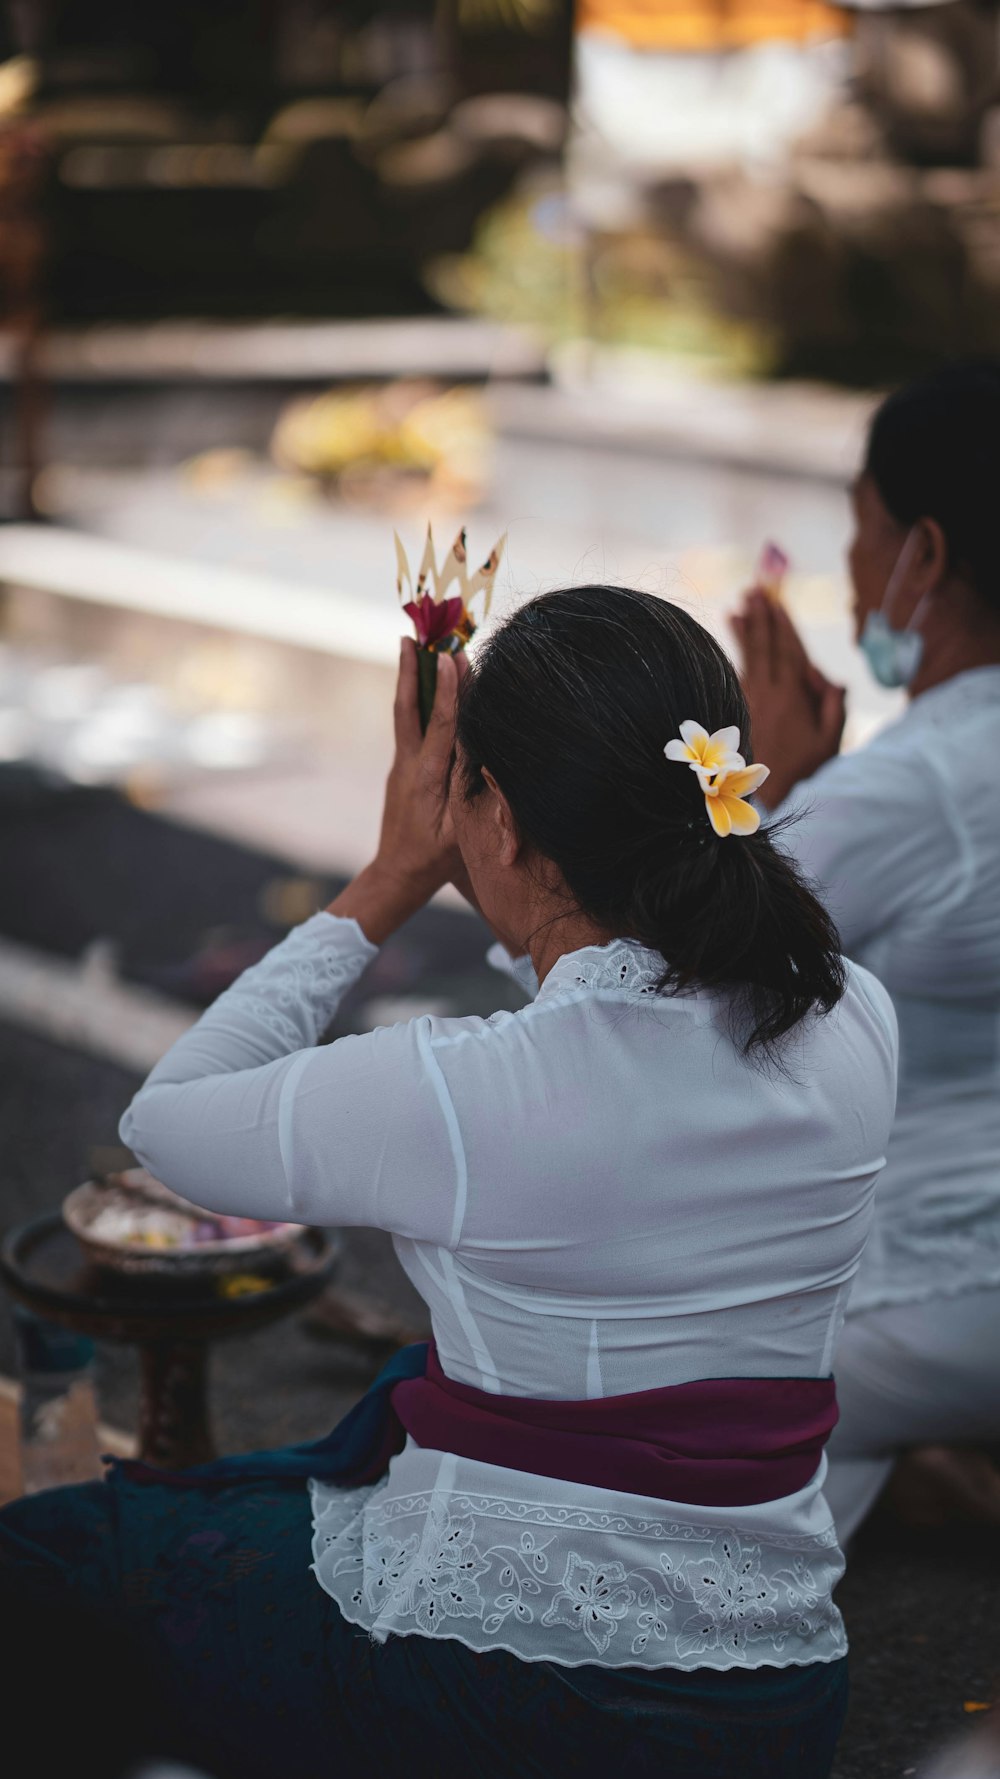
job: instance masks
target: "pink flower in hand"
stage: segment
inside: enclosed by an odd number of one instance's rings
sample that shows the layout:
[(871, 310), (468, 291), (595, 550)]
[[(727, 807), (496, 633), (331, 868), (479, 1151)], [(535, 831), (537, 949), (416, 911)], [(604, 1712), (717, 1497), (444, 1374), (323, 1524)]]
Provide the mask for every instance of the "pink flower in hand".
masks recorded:
[(467, 614), (463, 600), (459, 597), (446, 598), (436, 601), (430, 593), (425, 593), (417, 600), (406, 603), (402, 608), (413, 622), (418, 646), (422, 648), (434, 648), (462, 629)]

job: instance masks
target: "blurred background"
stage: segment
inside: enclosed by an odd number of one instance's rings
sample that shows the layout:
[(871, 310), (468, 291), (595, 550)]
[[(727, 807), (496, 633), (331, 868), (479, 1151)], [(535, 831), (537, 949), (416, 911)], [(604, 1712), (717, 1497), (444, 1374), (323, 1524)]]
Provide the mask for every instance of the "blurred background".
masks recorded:
[[(429, 519), (442, 540), (466, 523), (474, 555), (509, 533), (493, 609), (570, 580), (624, 581), (684, 602), (728, 642), (727, 615), (769, 537), (791, 557), (787, 599), (822, 667), (851, 687), (850, 746), (894, 714), (897, 695), (877, 691), (852, 649), (846, 610), (847, 491), (879, 391), (955, 353), (1000, 352), (1000, 0), (854, 0), (340, 0), (178, 0), (156, 9), (114, 0), (3, 0), (0, 34), (0, 1219), (6, 1227), (57, 1204), (109, 1143), (136, 1082), (196, 1011), (371, 854), (390, 749), (390, 698), (399, 633), (392, 528), (415, 550)], [(340, 1032), (424, 1011), (486, 1012), (517, 999), (482, 963), (482, 933), (446, 894), (392, 942), (337, 1016)], [(319, 1349), (293, 1326), (257, 1342), (253, 1403), (243, 1388), (252, 1340), (218, 1362), (219, 1434), (230, 1447), (318, 1431), (366, 1379), (356, 1341)], [(343, 1286), (418, 1318), (385, 1241), (359, 1232), (345, 1246)], [(104, 1411), (122, 1427), (134, 1416), (134, 1380), (121, 1350), (104, 1355)], [(0, 1327), (0, 1374), (15, 1367)]]
[[(0, 16), (0, 1024), (5, 1051), (3, 1219), (56, 1203), (114, 1131), (128, 1087), (207, 1001), (371, 854), (390, 749), (390, 695), (399, 634), (392, 528), (415, 550), (429, 520), (444, 541), (466, 522), (474, 555), (509, 533), (494, 610), (566, 580), (622, 580), (685, 602), (728, 643), (727, 615), (768, 537), (789, 553), (788, 600), (823, 668), (851, 686), (850, 746), (894, 713), (898, 696), (875, 689), (852, 647), (846, 613), (847, 492), (878, 391), (951, 353), (1000, 350), (1000, 6), (993, 0), (885, 6), (802, 0), (504, 0), (182, 0), (151, 15), (119, 0), (5, 0)], [(391, 944), (339, 1015), (343, 1031), (420, 1011), (489, 1011), (507, 991), (482, 964), (479, 928), (446, 894)]]
[[(397, 635), (390, 532), (469, 525), (472, 550), (510, 531), (500, 604), (565, 579), (622, 578), (689, 601), (719, 629), (766, 536), (792, 556), (791, 603), (829, 670), (853, 682), (853, 741), (893, 709), (857, 672), (844, 626), (845, 495), (874, 391), (944, 355), (996, 348), (1000, 334), (1000, 25), (993, 0), (886, 6), (794, 0), (524, 0), (217, 0), (176, 4), (149, 20), (118, 0), (7, 0), (0, 27), (0, 512), (0, 761), (22, 797), (42, 769), (67, 786), (112, 789), (132, 805), (284, 853), (315, 871), (351, 870), (371, 847), (386, 753), (386, 677)], [(26, 932), (4, 911), (10, 936), (41, 941), (45, 910), (33, 895)]]

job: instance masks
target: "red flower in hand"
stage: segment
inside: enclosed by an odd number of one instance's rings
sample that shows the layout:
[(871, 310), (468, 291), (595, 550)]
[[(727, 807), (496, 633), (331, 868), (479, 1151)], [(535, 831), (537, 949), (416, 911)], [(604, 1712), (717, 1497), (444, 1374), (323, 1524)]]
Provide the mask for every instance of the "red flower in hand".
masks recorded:
[(468, 615), (462, 598), (457, 596), (436, 601), (430, 593), (425, 593), (417, 600), (406, 603), (402, 608), (413, 622), (418, 646), (422, 648), (435, 648), (456, 633), (464, 635), (463, 625), (467, 622)]

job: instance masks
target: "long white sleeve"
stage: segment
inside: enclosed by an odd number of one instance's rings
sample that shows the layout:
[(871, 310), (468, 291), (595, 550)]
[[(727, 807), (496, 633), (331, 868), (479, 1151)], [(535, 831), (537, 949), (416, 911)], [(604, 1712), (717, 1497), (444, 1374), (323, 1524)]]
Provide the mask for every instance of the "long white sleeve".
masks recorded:
[(375, 1226), (420, 1239), (447, 1241), (453, 1222), (455, 1165), (447, 1129), (447, 1096), (420, 1020), (315, 1047), (344, 994), (377, 954), (355, 922), (320, 914), (297, 929), (222, 995), (159, 1062), (121, 1120), (121, 1139), (155, 1176), (204, 1208), (237, 1214), (329, 1224)]

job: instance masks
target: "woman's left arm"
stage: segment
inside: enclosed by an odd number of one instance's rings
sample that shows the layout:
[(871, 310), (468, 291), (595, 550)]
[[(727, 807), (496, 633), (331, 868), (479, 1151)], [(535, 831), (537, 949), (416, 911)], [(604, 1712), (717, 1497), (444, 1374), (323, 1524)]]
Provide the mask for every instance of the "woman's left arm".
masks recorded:
[[(325, 1207), (329, 1221), (375, 1222), (369, 1191), (379, 1189), (378, 1150), (388, 1151), (386, 1127), (402, 1118), (411, 1144), (427, 1120), (423, 1103), (408, 1106), (423, 1070), (418, 1039), (387, 1043), (402, 1027), (314, 1050), (345, 992), (376, 954), (376, 948), (449, 879), (454, 863), (444, 795), (452, 737), (457, 679), (453, 662), (442, 656), (432, 721), (421, 737), (416, 699), (416, 659), (412, 643), (403, 645), (395, 711), (396, 751), (387, 786), (379, 847), (374, 861), (319, 915), (306, 922), (226, 991), (158, 1063), (121, 1121), (121, 1138), (154, 1175), (209, 1209), (307, 1221), (316, 1216), (315, 1181), (304, 1185), (292, 1160), (300, 1139), (354, 1152), (352, 1181)], [(313, 1102), (320, 1091), (328, 1113), (315, 1127), (315, 1102), (306, 1113), (299, 1104), (303, 1093)], [(432, 1093), (427, 1145), (433, 1154), (440, 1111)], [(359, 1113), (369, 1120), (375, 1163), (359, 1139)]]

